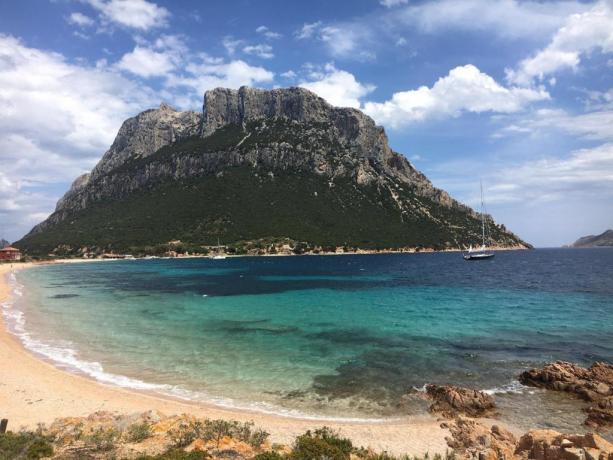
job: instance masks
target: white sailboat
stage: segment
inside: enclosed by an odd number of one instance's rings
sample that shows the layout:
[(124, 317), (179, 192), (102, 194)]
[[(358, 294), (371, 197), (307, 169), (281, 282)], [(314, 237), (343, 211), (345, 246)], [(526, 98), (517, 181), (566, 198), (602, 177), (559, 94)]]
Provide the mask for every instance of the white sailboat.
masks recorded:
[[(212, 256), (211, 258), (215, 260), (219, 260), (226, 259), (226, 255), (218, 252), (218, 253)], [(217, 251), (220, 251), (221, 249), (219, 238), (218, 239)]]
[(482, 182), (480, 185), (481, 193), (481, 210), (482, 232), (482, 246), (477, 249), (473, 249), (471, 244), (469, 248), (468, 253), (463, 256), (465, 260), (483, 260), (493, 258), (494, 254), (490, 252), (487, 252), (486, 241), (485, 218), (485, 208), (483, 194)]

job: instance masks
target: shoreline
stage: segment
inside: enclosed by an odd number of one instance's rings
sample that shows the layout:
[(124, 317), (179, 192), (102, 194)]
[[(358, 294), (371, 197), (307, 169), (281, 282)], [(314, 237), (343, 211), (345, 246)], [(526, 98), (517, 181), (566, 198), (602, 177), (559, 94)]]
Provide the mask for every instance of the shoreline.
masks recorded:
[[(353, 440), (355, 444), (394, 454), (422, 455), (426, 452), (443, 454), (448, 448), (445, 437), (450, 435), (449, 430), (441, 428), (438, 419), (428, 414), (376, 421), (362, 421), (318, 419), (311, 419), (216, 406), (211, 403), (179, 400), (167, 395), (124, 388), (97, 381), (90, 377), (63, 370), (26, 349), (18, 337), (9, 331), (3, 316), (0, 327), (0, 372), (4, 377), (0, 384), (0, 401), (2, 401), (3, 418), (9, 418), (9, 429), (16, 430), (23, 426), (34, 427), (39, 422), (50, 423), (58, 417), (85, 416), (100, 410), (126, 414), (151, 410), (157, 410), (166, 415), (175, 415), (187, 413), (202, 417), (252, 421), (258, 426), (270, 432), (272, 442), (289, 443), (298, 435), (325, 425), (337, 430)], [(9, 273), (29, 268), (41, 263), (0, 264), (0, 302), (7, 302), (11, 297), (10, 286), (7, 280)], [(100, 259), (73, 259), (46, 263), (69, 263), (95, 261)]]

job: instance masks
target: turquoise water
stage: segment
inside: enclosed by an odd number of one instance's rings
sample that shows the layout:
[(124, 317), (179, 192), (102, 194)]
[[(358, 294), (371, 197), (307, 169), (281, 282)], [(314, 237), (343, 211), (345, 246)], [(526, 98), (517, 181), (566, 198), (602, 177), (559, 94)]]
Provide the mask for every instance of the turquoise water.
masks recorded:
[[(21, 297), (3, 310), (12, 328), (29, 348), (63, 367), (110, 383), (226, 405), (299, 416), (378, 419), (421, 413), (427, 405), (418, 397), (404, 395), (429, 383), (451, 383), (485, 389), (498, 395), (503, 415), (519, 424), (561, 427), (579, 424), (583, 419), (576, 402), (568, 397), (522, 388), (514, 378), (522, 369), (560, 358), (586, 364), (596, 360), (613, 361), (613, 249), (589, 250), (543, 250), (499, 253), (492, 261), (465, 262), (458, 253), (342, 256), (120, 261), (38, 267), (18, 273), (15, 286), (23, 285)], [(552, 420), (551, 410), (560, 414)]]

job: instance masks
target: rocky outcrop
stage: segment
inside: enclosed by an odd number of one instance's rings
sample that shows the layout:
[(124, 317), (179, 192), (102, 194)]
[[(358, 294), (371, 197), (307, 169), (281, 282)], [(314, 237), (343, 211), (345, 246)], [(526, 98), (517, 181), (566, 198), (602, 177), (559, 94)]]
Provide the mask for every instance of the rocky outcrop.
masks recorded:
[(572, 393), (587, 401), (594, 403), (585, 409), (588, 415), (585, 423), (592, 427), (613, 425), (613, 365), (601, 362), (594, 363), (588, 369), (569, 362), (558, 361), (546, 365), (540, 369), (533, 369), (523, 372), (519, 377), (520, 382), (525, 385)]
[(509, 431), (495, 424), (490, 428), (478, 422), (461, 418), (457, 418), (453, 422), (447, 423), (443, 423), (441, 427), (449, 429), (451, 437), (446, 438), (447, 443), (450, 448), (468, 458), (473, 458), (481, 460), (489, 460), (512, 459), (516, 448), (517, 441), (514, 435)]
[(446, 438), (448, 446), (453, 449), (460, 457), (483, 460), (613, 460), (613, 445), (597, 434), (589, 433), (584, 435), (572, 434), (564, 434), (551, 430), (532, 430), (521, 436), (519, 440), (509, 431), (497, 425), (493, 425), (490, 429), (484, 424), (471, 420), (458, 418), (452, 422), (441, 424), (443, 428), (449, 429), (452, 437)]
[(158, 109), (147, 110), (135, 116), (124, 121), (112, 145), (92, 171), (90, 178), (94, 181), (122, 164), (128, 159), (145, 158), (165, 146), (199, 134), (201, 127), (201, 115), (195, 112), (189, 111), (184, 112), (178, 111), (163, 102)]
[(515, 450), (515, 457), (524, 459), (547, 460), (613, 460), (613, 445), (601, 437), (596, 434), (590, 433), (583, 435), (564, 434), (551, 430), (532, 430), (522, 436), (519, 441)]
[(520, 382), (525, 385), (573, 393), (588, 401), (597, 401), (608, 396), (613, 396), (613, 365), (601, 362), (596, 362), (587, 369), (569, 362), (558, 361), (546, 365), (540, 369), (533, 369), (523, 372), (519, 377)]
[(613, 426), (613, 397), (609, 396), (599, 400), (585, 409), (587, 416), (585, 423), (587, 425), (595, 428)]
[(426, 396), (434, 402), (430, 407), (431, 412), (439, 413), (446, 417), (452, 418), (460, 414), (476, 417), (488, 415), (494, 411), (495, 407), (495, 402), (493, 397), (481, 391), (449, 385), (438, 386), (438, 385), (430, 384), (426, 386)]

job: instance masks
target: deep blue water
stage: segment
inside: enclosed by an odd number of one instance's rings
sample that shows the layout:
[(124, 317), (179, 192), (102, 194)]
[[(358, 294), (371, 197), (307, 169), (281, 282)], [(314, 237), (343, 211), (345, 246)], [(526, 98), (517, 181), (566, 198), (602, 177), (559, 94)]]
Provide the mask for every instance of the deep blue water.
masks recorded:
[[(12, 307), (14, 326), (29, 347), (64, 366), (77, 369), (105, 381), (216, 402), (273, 411), (341, 417), (373, 417), (396, 416), (423, 410), (424, 404), (402, 395), (427, 383), (451, 383), (498, 391), (508, 416), (521, 422), (547, 424), (545, 415), (524, 410), (527, 403), (558, 409), (575, 404), (563, 398), (519, 388), (515, 376), (523, 369), (559, 359), (588, 364), (596, 360), (613, 361), (613, 249), (597, 249), (548, 249), (497, 253), (493, 260), (466, 263), (458, 253), (280, 257), (122, 261), (38, 267), (18, 273), (18, 282), (25, 285), (23, 299)], [(580, 416), (564, 421), (569, 424), (582, 420)]]

